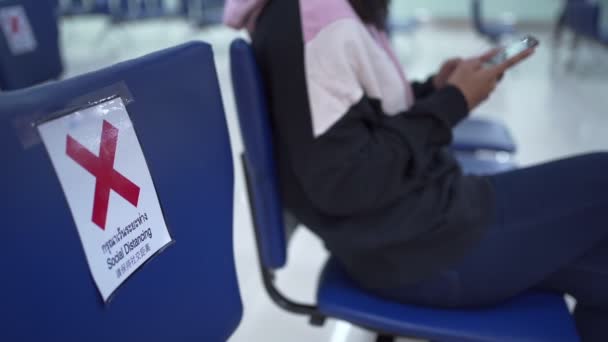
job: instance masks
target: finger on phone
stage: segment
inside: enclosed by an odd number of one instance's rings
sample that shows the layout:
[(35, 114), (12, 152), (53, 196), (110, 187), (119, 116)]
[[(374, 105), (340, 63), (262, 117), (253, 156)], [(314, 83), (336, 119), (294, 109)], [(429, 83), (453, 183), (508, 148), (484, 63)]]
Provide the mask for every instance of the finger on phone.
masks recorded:
[(446, 65), (452, 68), (456, 68), (461, 62), (462, 64), (463, 59), (461, 58), (452, 58), (446, 62)]
[(493, 57), (497, 55), (501, 49), (499, 48), (494, 48), (489, 51), (483, 54), (477, 58), (480, 62), (484, 63), (490, 61)]
[(462, 64), (466, 65), (472, 70), (478, 70), (482, 68), (483, 66), (483, 65), (482, 61), (478, 58), (472, 58), (474, 59), (465, 60)]
[(534, 48), (530, 48), (510, 58), (504, 62), (494, 67), (496, 74), (501, 74), (508, 70), (510, 68), (519, 63), (534, 53), (535, 49)]

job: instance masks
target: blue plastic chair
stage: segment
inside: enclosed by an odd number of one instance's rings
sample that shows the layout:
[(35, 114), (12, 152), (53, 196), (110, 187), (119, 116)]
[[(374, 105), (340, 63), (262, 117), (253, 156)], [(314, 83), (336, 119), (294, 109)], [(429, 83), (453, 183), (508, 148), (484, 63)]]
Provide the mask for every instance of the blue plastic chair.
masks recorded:
[(559, 23), (561, 26), (566, 27), (573, 31), (578, 37), (582, 37), (596, 41), (601, 43), (608, 44), (608, 33), (602, 32), (601, 27), (601, 15), (602, 7), (600, 2), (589, 0), (570, 0), (567, 3)]
[(16, 6), (22, 6), (36, 42), (35, 50), (14, 54), (11, 50), (4, 34), (0, 30), (0, 89), (5, 91), (29, 87), (50, 80), (59, 78), (63, 71), (63, 65), (60, 52), (58, 24), (55, 12), (56, 4), (51, 1), (29, 0), (5, 0), (0, 2), (0, 10)]
[(225, 0), (184, 0), (185, 4), (184, 9), (189, 20), (195, 25), (201, 28), (215, 25), (219, 25), (222, 23), (224, 6)]
[(489, 39), (491, 42), (496, 43), (500, 42), (501, 38), (505, 36), (514, 34), (516, 31), (513, 25), (505, 24), (497, 22), (488, 22), (484, 20), (482, 10), (482, 0), (472, 0), (472, 17), (475, 30), (481, 35)]
[(389, 34), (402, 33), (410, 34), (413, 33), (419, 29), (421, 25), (420, 21), (415, 17), (409, 17), (411, 18), (397, 19), (391, 18), (387, 21), (386, 28)]
[(455, 151), (454, 156), (461, 166), (463, 173), (467, 174), (484, 175), (490, 175), (512, 170), (518, 167), (517, 163), (509, 156), (505, 156), (508, 158), (496, 158), (493, 154), (488, 155)]
[(575, 33), (589, 38), (596, 38), (599, 34), (599, 30), (600, 8), (598, 3), (594, 1), (578, 0), (580, 1), (568, 1), (565, 8), (564, 19), (564, 25), (570, 29)]
[(65, 0), (60, 2), (59, 11), (60, 15), (65, 16), (76, 16), (99, 15), (105, 15), (109, 14), (109, 0)]
[[(0, 94), (0, 187), (2, 191), (0, 210), (2, 235), (0, 253), (0, 265), (2, 269), (0, 319), (0, 341), (226, 341), (241, 321), (242, 309), (233, 256), (233, 165), (230, 143), (211, 46), (204, 43), (189, 43), (68, 80), (23, 90)], [(53, 113), (85, 95), (118, 83), (126, 85), (134, 101), (127, 106), (150, 170), (174, 243), (131, 276), (118, 290), (109, 304), (104, 305), (90, 274), (80, 240), (60, 184), (43, 144), (22, 145), (19, 132), (17, 123), (36, 115)]]
[(109, 0), (110, 17), (113, 23), (121, 23), (126, 22), (160, 18), (174, 15), (166, 10), (163, 0)]
[(261, 80), (252, 50), (248, 43), (239, 39), (232, 43), (231, 52), (232, 78), (245, 150), (243, 160), (256, 236), (264, 285), (271, 298), (281, 307), (288, 311), (309, 316), (312, 324), (322, 325), (326, 318), (334, 318), (350, 322), (379, 333), (379, 339), (391, 339), (386, 335), (417, 337), (446, 341), (578, 341), (574, 326), (562, 296), (540, 293), (525, 294), (499, 306), (475, 310), (442, 310), (401, 304), (375, 297), (357, 286), (334, 261), (330, 260), (324, 268), (318, 285), (317, 304), (307, 305), (295, 302), (284, 296), (276, 287), (274, 281), (274, 273), (286, 265), (288, 244), (286, 228), (293, 228), (294, 223), (287, 220), (280, 200), (267, 105), (260, 86)]
[(463, 121), (454, 128), (453, 135), (452, 149), (458, 151), (474, 152), (479, 150), (508, 152), (513, 155), (517, 150), (517, 146), (514, 139), (507, 127), (497, 122), (479, 118), (470, 118)]

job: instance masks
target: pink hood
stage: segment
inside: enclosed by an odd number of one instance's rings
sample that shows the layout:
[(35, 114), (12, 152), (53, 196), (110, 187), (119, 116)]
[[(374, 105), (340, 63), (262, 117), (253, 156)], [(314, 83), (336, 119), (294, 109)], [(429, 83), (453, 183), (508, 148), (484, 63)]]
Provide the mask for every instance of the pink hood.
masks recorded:
[(223, 20), (225, 25), (237, 29), (247, 28), (251, 33), (254, 29), (255, 23), (258, 17), (268, 0), (226, 0)]

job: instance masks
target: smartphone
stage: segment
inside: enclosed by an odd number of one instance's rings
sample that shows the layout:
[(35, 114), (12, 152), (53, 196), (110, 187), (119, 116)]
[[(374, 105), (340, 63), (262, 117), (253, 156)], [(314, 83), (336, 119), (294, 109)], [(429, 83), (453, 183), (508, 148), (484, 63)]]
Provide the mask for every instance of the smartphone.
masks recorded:
[(534, 37), (530, 35), (527, 35), (518, 41), (507, 46), (502, 48), (491, 60), (486, 63), (487, 66), (491, 66), (500, 64), (524, 51), (530, 48), (535, 47), (539, 45), (539, 40)]

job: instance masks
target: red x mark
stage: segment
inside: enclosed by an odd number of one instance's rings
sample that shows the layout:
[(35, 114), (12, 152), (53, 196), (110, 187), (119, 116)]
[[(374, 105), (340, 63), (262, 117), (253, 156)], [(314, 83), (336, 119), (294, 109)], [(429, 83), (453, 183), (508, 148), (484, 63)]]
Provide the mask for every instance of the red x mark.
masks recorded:
[(110, 190), (113, 190), (134, 206), (137, 207), (140, 191), (139, 187), (114, 169), (114, 164), (118, 135), (118, 129), (108, 122), (104, 120), (103, 124), (100, 149), (98, 157), (92, 153), (69, 135), (67, 137), (67, 155), (94, 176), (96, 177), (96, 183), (94, 199), (92, 221), (103, 230), (105, 230), (109, 201)]
[(13, 16), (10, 18), (11, 32), (15, 34), (19, 33), (19, 26), (20, 22), (19, 21), (19, 17), (15, 16)]

